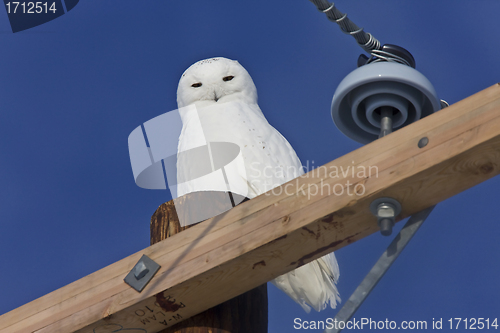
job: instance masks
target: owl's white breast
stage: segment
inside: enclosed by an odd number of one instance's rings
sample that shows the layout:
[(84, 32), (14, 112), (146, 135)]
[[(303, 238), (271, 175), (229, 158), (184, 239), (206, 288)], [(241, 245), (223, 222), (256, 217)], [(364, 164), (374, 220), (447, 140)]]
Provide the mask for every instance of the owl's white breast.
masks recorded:
[[(249, 185), (247, 197), (252, 198), (301, 175), (303, 172), (301, 163), (295, 152), (286, 139), (273, 127), (266, 120), (257, 104), (248, 104), (240, 102), (229, 102), (214, 105), (182, 114), (183, 128), (179, 140), (178, 152), (199, 146), (204, 142), (229, 142), (237, 144), (240, 148), (245, 167), (238, 170), (239, 175)], [(194, 184), (185, 184), (179, 188), (179, 196), (197, 190)], [(189, 165), (185, 162), (178, 164), (178, 173), (189, 173)], [(207, 186), (206, 181), (203, 187)]]

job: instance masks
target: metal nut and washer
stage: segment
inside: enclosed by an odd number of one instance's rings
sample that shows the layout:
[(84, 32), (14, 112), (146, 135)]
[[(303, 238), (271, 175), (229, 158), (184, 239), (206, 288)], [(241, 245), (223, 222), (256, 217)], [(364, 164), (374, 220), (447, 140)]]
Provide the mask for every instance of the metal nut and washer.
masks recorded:
[(380, 228), (382, 235), (387, 236), (392, 233), (392, 228), (395, 223), (395, 217), (400, 214), (401, 210), (401, 206), (399, 202), (392, 198), (385, 197), (376, 199), (370, 204), (370, 209), (373, 214), (377, 217), (377, 222)]

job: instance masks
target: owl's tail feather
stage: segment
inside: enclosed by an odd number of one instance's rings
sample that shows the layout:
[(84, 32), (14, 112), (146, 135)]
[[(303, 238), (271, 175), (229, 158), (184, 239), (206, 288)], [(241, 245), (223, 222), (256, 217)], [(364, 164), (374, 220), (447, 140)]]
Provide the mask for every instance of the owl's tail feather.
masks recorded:
[(337, 304), (341, 302), (340, 296), (336, 287), (339, 276), (339, 268), (333, 252), (316, 260), (298, 268), (293, 271), (278, 277), (271, 282), (288, 295), (304, 309), (308, 314), (313, 307), (318, 312), (325, 309), (329, 304), (332, 309), (335, 309)]

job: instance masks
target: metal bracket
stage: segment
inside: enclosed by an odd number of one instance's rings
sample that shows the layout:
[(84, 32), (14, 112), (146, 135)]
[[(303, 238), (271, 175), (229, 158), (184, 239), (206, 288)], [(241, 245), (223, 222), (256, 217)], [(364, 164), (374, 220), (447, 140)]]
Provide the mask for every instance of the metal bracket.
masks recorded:
[(141, 292), (144, 288), (151, 280), (161, 266), (144, 254), (138, 262), (125, 278), (124, 281), (138, 292)]
[(339, 333), (344, 329), (346, 324), (351, 318), (386, 272), (418, 230), (435, 206), (432, 206), (412, 215), (396, 237), (394, 238), (389, 246), (350, 297), (336, 315), (334, 319), (335, 327), (327, 329), (322, 333)]

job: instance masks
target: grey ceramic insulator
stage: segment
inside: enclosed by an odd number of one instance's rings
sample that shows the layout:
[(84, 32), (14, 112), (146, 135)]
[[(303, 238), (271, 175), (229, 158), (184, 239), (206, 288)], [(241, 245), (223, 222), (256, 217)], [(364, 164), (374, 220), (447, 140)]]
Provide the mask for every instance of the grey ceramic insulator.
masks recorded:
[(392, 62), (379, 62), (359, 67), (344, 78), (339, 85), (333, 97), (331, 111), (334, 123), (345, 135), (361, 143), (366, 144), (378, 138), (380, 131), (380, 124), (381, 118), (380, 111), (381, 107), (393, 107), (393, 131), (401, 128), (439, 110), (441, 106), (434, 88), (428, 79), (415, 69), (404, 65)]

